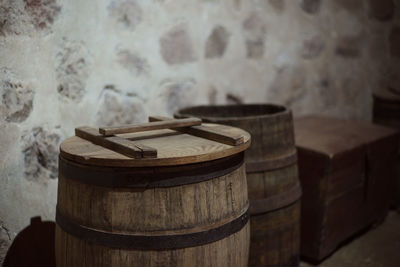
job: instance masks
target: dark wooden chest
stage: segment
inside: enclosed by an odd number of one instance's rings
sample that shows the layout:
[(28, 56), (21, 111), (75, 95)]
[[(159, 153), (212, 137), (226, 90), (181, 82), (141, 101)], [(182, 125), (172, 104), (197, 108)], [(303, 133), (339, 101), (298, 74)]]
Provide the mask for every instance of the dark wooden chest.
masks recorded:
[(314, 116), (295, 119), (295, 136), (298, 153), (299, 175), (303, 191), (301, 221), (301, 255), (315, 261), (320, 261), (334, 251), (339, 245), (350, 237), (374, 223), (384, 219), (388, 211), (390, 199), (390, 189), (394, 182), (394, 168), (399, 139), (399, 132), (393, 129), (368, 123), (341, 120), (333, 118)]

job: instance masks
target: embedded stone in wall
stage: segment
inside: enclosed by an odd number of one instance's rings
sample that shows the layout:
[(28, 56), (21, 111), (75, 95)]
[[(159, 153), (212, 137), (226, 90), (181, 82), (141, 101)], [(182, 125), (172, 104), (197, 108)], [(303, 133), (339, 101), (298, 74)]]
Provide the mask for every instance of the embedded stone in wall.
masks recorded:
[(57, 91), (64, 99), (68, 99), (76, 102), (80, 102), (86, 92), (86, 82), (89, 75), (91, 57), (85, 45), (81, 42), (68, 40), (64, 38), (62, 43), (56, 56), (56, 76), (58, 84)]
[(161, 54), (165, 62), (171, 65), (176, 64), (181, 64), (195, 61), (196, 59), (193, 51), (193, 47), (191, 38), (188, 32), (187, 26), (183, 24), (174, 27), (164, 34), (160, 39), (160, 44)]
[(244, 34), (246, 39), (246, 43), (247, 55), (248, 58), (259, 58), (263, 56), (264, 52), (264, 43), (266, 31), (266, 26), (262, 18), (257, 14), (251, 14), (243, 23)]
[(389, 38), (390, 52), (392, 56), (396, 57), (400, 57), (400, 26), (396, 26), (394, 27), (393, 27), (390, 33)]
[(150, 68), (150, 67), (146, 59), (128, 50), (122, 50), (117, 53), (117, 60), (120, 64), (122, 66), (129, 71), (135, 76), (139, 76), (139, 75), (148, 73)]
[(206, 43), (205, 50), (205, 57), (208, 58), (219, 58), (223, 56), (229, 41), (229, 34), (225, 27), (218, 25), (219, 26), (215, 26), (212, 32), (208, 38)]
[(0, 1), (0, 36), (26, 34), (32, 29), (30, 19), (26, 13), (24, 9), (24, 3), (17, 1)]
[(369, 12), (371, 16), (381, 21), (385, 21), (389, 20), (393, 17), (395, 9), (395, 6), (393, 0), (369, 0)]
[(173, 114), (177, 110), (186, 106), (193, 104), (195, 99), (195, 93), (194, 89), (196, 81), (192, 79), (184, 79), (186, 80), (176, 81), (166, 80), (161, 83), (160, 98), (166, 105), (165, 107), (168, 114)]
[(303, 10), (307, 13), (311, 14), (315, 14), (319, 12), (320, 7), (321, 3), (321, 0), (301, 0), (300, 5)]
[(361, 53), (362, 45), (362, 40), (361, 36), (341, 36), (343, 37), (339, 37), (336, 41), (336, 46), (335, 51), (337, 55), (347, 58), (355, 58), (360, 57)]
[(6, 121), (11, 122), (22, 122), (26, 120), (29, 116), (32, 110), (34, 94), (33, 90), (27, 85), (23, 83), (19, 80), (16, 77), (9, 69), (4, 68), (0, 70), (0, 84), (1, 104), (0, 111), (1, 117), (5, 118)]
[(49, 27), (54, 21), (60, 12), (61, 8), (62, 7), (57, 4), (56, 0), (24, 0), (25, 5), (25, 9), (30, 16), (32, 20), (33, 25), (38, 29), (44, 29)]
[(25, 132), (22, 137), (25, 169), (25, 177), (30, 180), (49, 179), (47, 178), (53, 179), (57, 178), (59, 145), (61, 140), (60, 134), (55, 131), (50, 132), (45, 130), (41, 127), (36, 127), (29, 131)]
[(301, 51), (301, 56), (305, 59), (313, 59), (318, 57), (322, 52), (325, 48), (325, 43), (323, 39), (320, 35), (316, 35), (312, 37), (303, 41), (302, 47), (300, 53)]
[(146, 114), (143, 102), (142, 100), (135, 96), (131, 96), (123, 94), (112, 86), (107, 86), (103, 91), (98, 111), (96, 115), (96, 124), (102, 126), (117, 126), (127, 124), (131, 124), (140, 122), (144, 122), (146, 119)]
[(113, 2), (108, 6), (109, 13), (111, 17), (119, 28), (126, 29), (130, 31), (134, 31), (141, 22), (143, 18), (143, 13), (141, 7), (137, 3), (137, 2), (133, 0), (129, 0), (125, 1), (118, 0)]

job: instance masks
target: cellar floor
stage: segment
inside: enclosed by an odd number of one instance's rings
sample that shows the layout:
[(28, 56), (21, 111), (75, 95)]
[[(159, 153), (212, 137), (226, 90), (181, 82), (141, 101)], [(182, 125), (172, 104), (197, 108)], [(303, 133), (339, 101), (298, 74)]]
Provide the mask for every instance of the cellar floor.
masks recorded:
[[(333, 254), (318, 265), (318, 267), (400, 267), (400, 212), (391, 211), (382, 224), (374, 228), (359, 236), (340, 248)], [(300, 267), (307, 267), (316, 266), (302, 261)]]

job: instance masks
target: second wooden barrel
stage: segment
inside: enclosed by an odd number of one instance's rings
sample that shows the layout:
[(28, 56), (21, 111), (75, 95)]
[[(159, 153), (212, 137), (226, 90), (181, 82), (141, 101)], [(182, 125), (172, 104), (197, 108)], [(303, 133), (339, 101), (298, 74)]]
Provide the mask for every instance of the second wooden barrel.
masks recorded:
[(100, 267), (149, 266), (246, 267), (248, 262), (249, 242), (248, 202), (244, 161), (244, 150), (250, 145), (250, 135), (241, 129), (222, 125), (202, 124), (203, 129), (227, 135), (239, 136), (243, 142), (235, 146), (167, 129), (125, 134), (120, 136), (103, 137), (93, 128), (81, 128), (81, 132), (94, 137), (97, 143), (103, 142), (125, 144), (130, 148), (156, 149), (158, 155), (154, 158), (131, 158), (76, 136), (69, 138), (62, 143), (60, 149), (58, 196), (56, 222), (56, 259), (58, 267), (68, 267), (93, 266)]
[(234, 126), (248, 131), (252, 137), (252, 143), (245, 156), (250, 204), (251, 224), (251, 238), (249, 266), (283, 266), (292, 267), (299, 265), (300, 227), (300, 203), (301, 189), (298, 178), (297, 159), (294, 137), (293, 123), (291, 111), (281, 105), (265, 104), (251, 104), (245, 105), (198, 106), (182, 109), (175, 114), (176, 117), (187, 117), (191, 116), (198, 117), (208, 122), (212, 122)]

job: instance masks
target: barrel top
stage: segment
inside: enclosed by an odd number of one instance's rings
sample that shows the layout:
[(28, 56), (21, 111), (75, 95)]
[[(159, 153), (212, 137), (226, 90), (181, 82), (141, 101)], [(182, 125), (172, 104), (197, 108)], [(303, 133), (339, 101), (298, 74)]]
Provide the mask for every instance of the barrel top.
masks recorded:
[(158, 154), (156, 158), (144, 158), (136, 159), (128, 157), (98, 145), (92, 143), (79, 137), (75, 136), (66, 139), (60, 146), (60, 156), (78, 163), (90, 165), (105, 166), (128, 167), (138, 167), (161, 166), (182, 165), (209, 161), (230, 156), (246, 150), (250, 144), (250, 134), (239, 128), (216, 124), (205, 123), (201, 124), (219, 132), (243, 136), (244, 140), (242, 144), (234, 146), (229, 145), (203, 138), (168, 129), (157, 130), (125, 134), (119, 134), (119, 136), (137, 143), (157, 149)]
[(287, 114), (291, 114), (291, 111), (282, 105), (272, 104), (248, 104), (226, 105), (211, 105), (197, 106), (186, 108), (181, 109), (175, 113), (175, 117), (188, 117), (193, 116), (201, 118), (206, 121), (213, 122), (217, 122), (229, 120), (244, 120), (259, 119), (264, 117), (269, 118), (279, 116), (283, 116)]

